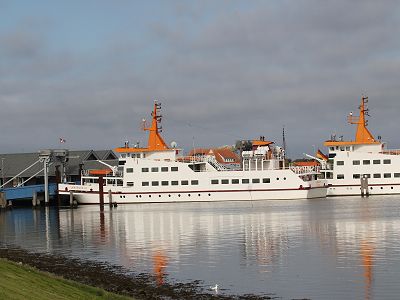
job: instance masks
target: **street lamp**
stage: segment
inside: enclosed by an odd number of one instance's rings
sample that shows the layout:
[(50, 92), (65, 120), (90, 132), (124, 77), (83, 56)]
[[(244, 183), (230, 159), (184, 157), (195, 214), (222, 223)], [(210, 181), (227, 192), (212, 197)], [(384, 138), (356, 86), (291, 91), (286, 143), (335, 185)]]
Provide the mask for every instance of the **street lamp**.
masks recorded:
[(1, 158), (1, 169), (2, 181), (2, 185), (3, 185), (5, 181), (4, 178), (4, 159), (6, 158)]

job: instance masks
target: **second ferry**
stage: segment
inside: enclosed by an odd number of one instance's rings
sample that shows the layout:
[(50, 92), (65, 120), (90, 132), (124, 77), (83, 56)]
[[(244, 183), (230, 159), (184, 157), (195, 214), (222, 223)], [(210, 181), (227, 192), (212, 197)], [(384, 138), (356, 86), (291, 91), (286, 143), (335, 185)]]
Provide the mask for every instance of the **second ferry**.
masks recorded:
[(99, 179), (100, 175), (104, 176), (104, 193), (112, 195), (114, 201), (120, 203), (136, 203), (200, 201), (226, 201), (239, 200), (244, 201), (278, 199), (305, 199), (325, 197), (327, 192), (326, 180), (316, 178), (320, 171), (315, 167), (298, 167), (285, 165), (285, 157), (283, 149), (263, 140), (252, 143), (250, 148), (241, 151), (241, 169), (231, 170), (226, 168), (215, 160), (213, 156), (208, 155), (188, 157), (179, 156), (180, 150), (172, 143), (171, 147), (167, 146), (160, 134), (160, 128), (161, 116), (159, 112), (161, 107), (159, 103), (155, 102), (152, 117), (151, 126), (143, 129), (149, 132), (148, 146), (144, 148), (132, 147), (127, 143), (122, 147), (116, 148), (115, 152), (119, 154), (119, 163), (117, 167), (109, 166), (108, 170), (94, 171), (86, 170), (82, 177), (81, 184), (59, 184), (59, 194), (64, 195), (69, 195), (71, 191), (78, 202), (82, 204), (92, 204), (99, 203)]
[(367, 128), (368, 122), (366, 118), (369, 114), (368, 106), (368, 97), (362, 96), (359, 108), (359, 115), (357, 116), (352, 113), (348, 114), (348, 122), (357, 126), (355, 139), (350, 141), (346, 141), (341, 138), (339, 140), (334, 136), (323, 144), (329, 149), (328, 157), (319, 154), (319, 160), (322, 164), (322, 174), (327, 180), (329, 184), (328, 192), (327, 196), (361, 195), (392, 194), (400, 194), (400, 150), (391, 149), (386, 149), (386, 144), (375, 138), (371, 132)]

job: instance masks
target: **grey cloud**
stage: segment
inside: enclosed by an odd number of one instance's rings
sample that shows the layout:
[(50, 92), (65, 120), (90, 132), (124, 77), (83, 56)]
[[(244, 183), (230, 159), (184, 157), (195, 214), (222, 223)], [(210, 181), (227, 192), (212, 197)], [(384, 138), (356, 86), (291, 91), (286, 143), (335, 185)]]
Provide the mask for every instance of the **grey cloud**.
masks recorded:
[[(129, 38), (129, 32), (115, 36), (96, 52), (89, 55), (75, 53), (50, 51), (41, 28), (38, 33), (30, 31), (20, 33), (16, 30), (0, 37), (23, 41), (13, 43), (17, 50), (7, 50), (1, 54), (0, 100), (3, 107), (0, 114), (5, 131), (4, 138), (10, 150), (20, 147), (41, 147), (55, 143), (59, 135), (65, 135), (67, 146), (75, 148), (112, 148), (127, 139), (146, 141), (145, 135), (140, 131), (140, 120), (148, 116), (154, 99), (162, 100), (164, 115), (164, 133), (167, 140), (175, 140), (186, 149), (191, 147), (194, 137), (197, 146), (232, 144), (239, 138), (252, 138), (263, 135), (281, 142), (282, 125), (286, 127), (290, 154), (297, 156), (305, 151), (312, 152), (312, 145), (319, 145), (334, 132), (351, 137), (355, 129), (345, 125), (345, 115), (357, 107), (362, 91), (369, 93), (373, 118), (370, 123), (380, 133), (392, 139), (392, 143), (400, 143), (393, 124), (382, 125), (378, 121), (397, 109), (399, 50), (397, 35), (399, 4), (391, 1), (310, 1), (256, 2), (255, 7), (244, 10), (226, 9), (221, 5), (205, 17), (203, 8), (195, 8), (179, 0), (175, 10), (177, 20), (167, 24), (163, 22), (149, 24), (144, 40), (136, 41)], [(24, 57), (24, 62), (9, 72), (17, 56)], [(27, 128), (36, 133), (33, 138), (27, 132)], [(206, 2), (207, 8), (215, 4)]]

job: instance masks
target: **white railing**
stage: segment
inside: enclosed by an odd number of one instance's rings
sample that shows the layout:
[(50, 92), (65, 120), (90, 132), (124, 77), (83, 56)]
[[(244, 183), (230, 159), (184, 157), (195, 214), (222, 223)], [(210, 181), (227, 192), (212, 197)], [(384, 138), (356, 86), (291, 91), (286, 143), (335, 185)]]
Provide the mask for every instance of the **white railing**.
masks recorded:
[(289, 168), (296, 174), (300, 175), (302, 174), (306, 174), (319, 173), (320, 171), (320, 167), (318, 166), (290, 166)]
[(379, 153), (391, 155), (400, 155), (400, 149), (392, 149), (394, 150), (389, 149), (391, 150), (387, 149), (389, 150), (384, 150)]

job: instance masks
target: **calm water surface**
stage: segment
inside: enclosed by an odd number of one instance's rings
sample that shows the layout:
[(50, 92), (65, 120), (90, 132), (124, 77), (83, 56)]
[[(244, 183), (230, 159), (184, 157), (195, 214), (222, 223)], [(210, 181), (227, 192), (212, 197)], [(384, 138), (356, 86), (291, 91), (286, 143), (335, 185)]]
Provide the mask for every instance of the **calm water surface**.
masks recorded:
[(50, 208), (36, 210), (22, 208), (0, 213), (0, 242), (18, 246), (29, 250), (53, 253), (90, 260), (102, 261), (123, 266), (134, 273), (147, 272), (154, 274), (158, 282), (202, 280), (205, 287), (218, 283), (221, 288), (229, 293), (253, 293), (260, 294), (273, 293), (283, 299), (300, 298), (323, 299), (400, 299), (400, 196), (375, 196), (367, 198), (352, 197), (308, 200), (163, 204), (127, 205), (100, 213), (98, 206), (82, 206), (75, 210), (65, 209), (58, 210)]

